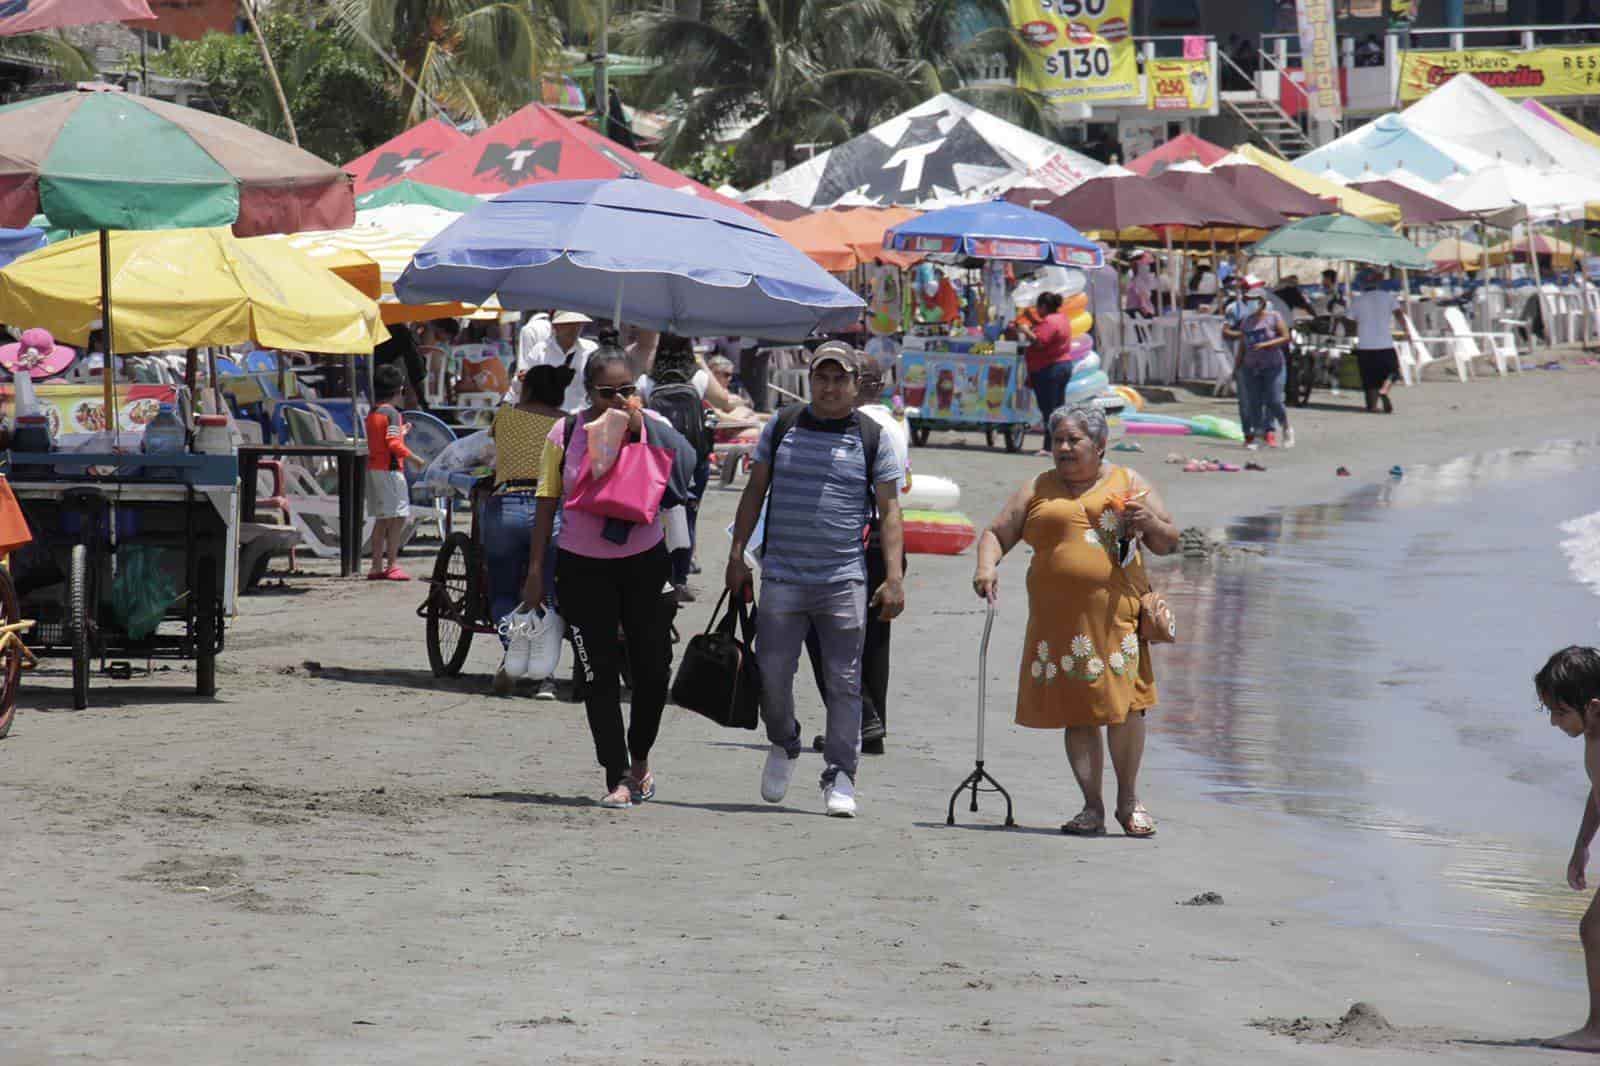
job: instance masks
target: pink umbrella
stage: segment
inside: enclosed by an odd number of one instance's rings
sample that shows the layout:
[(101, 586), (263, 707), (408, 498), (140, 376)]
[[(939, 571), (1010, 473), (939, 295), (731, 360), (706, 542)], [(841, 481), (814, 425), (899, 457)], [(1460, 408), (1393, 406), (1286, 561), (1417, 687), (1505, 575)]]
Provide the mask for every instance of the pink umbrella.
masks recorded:
[(0, 5), (5, 14), (0, 14), (0, 37), (95, 23), (137, 20), (152, 20), (156, 17), (145, 0), (24, 0), (20, 3), (13, 2)]

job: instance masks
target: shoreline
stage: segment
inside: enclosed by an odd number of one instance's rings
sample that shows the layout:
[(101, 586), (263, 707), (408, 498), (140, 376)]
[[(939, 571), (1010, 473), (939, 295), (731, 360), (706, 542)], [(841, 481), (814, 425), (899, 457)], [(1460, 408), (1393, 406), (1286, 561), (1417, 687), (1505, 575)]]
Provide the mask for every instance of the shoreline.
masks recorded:
[[(864, 762), (861, 819), (844, 824), (821, 818), (809, 752), (784, 807), (759, 802), (760, 734), (718, 730), (685, 711), (669, 708), (656, 756), (661, 797), (622, 815), (592, 806), (599, 777), (579, 708), (486, 696), (491, 650), (475, 642), (465, 679), (434, 684), (412, 614), (420, 586), (373, 588), (327, 577), (292, 577), (288, 591), (247, 598), (220, 664), (221, 700), (206, 704), (145, 682), (96, 682), (90, 711), (68, 712), (62, 666), (25, 680), (18, 726), (0, 750), (13, 816), (0, 829), (16, 915), (6, 1039), (20, 1062), (153, 1062), (204, 1038), (218, 1062), (294, 1062), (796, 1062), (841, 1054), (862, 1062), (1333, 1062), (1349, 1053), (1251, 1027), (1261, 1018), (1340, 1018), (1355, 1000), (1372, 1001), (1399, 1030), (1360, 1040), (1377, 1063), (1442, 1053), (1462, 1062), (1550, 1062), (1514, 1042), (1569, 1030), (1581, 1020), (1581, 996), (1503, 977), (1450, 951), (1380, 926), (1344, 926), (1314, 908), (1330, 881), (1297, 846), (1294, 821), (1207, 797), (1175, 750), (1153, 735), (1141, 781), (1162, 830), (1153, 841), (1063, 839), (1055, 827), (1077, 809), (1076, 792), (1052, 738), (1009, 724), (1023, 619), (1021, 558), (1007, 560), (990, 664), (987, 764), (1016, 797), (1019, 830), (1002, 831), (997, 797), (943, 825), (949, 791), (971, 767), (976, 640), (983, 614), (968, 589), (972, 556), (912, 560), (907, 617), (896, 624), (889, 755)], [(1592, 437), (1600, 371), (1576, 366), (1502, 381), (1436, 382), (1396, 393), (1397, 415), (1366, 417), (1325, 402), (1291, 412), (1301, 444), (1291, 452), (1259, 452), (1266, 474), (1181, 474), (1164, 453), (1245, 455), (1238, 445), (1192, 438), (1144, 438), (1145, 453), (1111, 453), (1151, 478), (1181, 526), (1226, 527), (1267, 511), (1332, 501), (1404, 467), (1565, 437)], [(941, 444), (941, 434), (912, 463), (963, 484), (963, 510), (981, 526), (1040, 460)], [(702, 597), (679, 617), (682, 634), (704, 627), (736, 493), (712, 491), (703, 510)], [(804, 669), (796, 685), (806, 729), (818, 724), (817, 699)], [(1202, 398), (1158, 410), (1190, 413), (1232, 406)], [(1207, 890), (1222, 894), (1221, 906), (1179, 906)]]

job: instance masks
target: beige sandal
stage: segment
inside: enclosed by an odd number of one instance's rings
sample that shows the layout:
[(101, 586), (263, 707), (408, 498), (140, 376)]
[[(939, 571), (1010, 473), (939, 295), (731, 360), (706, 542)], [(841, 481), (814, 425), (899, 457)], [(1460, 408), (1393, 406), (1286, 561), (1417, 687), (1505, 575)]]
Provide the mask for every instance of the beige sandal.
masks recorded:
[(1086, 808), (1060, 827), (1060, 832), (1066, 835), (1090, 837), (1105, 835), (1106, 831), (1103, 815), (1097, 816), (1090, 810)]
[(1127, 836), (1133, 838), (1146, 838), (1153, 837), (1156, 832), (1156, 824), (1154, 819), (1142, 804), (1137, 804), (1125, 815), (1120, 813), (1116, 815), (1117, 820), (1124, 830)]

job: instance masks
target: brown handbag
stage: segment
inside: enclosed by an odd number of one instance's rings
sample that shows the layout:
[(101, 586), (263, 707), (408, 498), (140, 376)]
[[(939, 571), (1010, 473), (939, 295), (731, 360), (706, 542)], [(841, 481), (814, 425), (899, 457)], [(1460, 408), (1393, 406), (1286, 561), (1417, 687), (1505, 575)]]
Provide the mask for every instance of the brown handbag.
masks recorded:
[(1137, 630), (1139, 637), (1150, 644), (1176, 643), (1178, 639), (1176, 618), (1169, 604), (1162, 595), (1153, 588), (1143, 568), (1141, 560), (1140, 573), (1143, 577), (1144, 590), (1139, 594), (1140, 612)]

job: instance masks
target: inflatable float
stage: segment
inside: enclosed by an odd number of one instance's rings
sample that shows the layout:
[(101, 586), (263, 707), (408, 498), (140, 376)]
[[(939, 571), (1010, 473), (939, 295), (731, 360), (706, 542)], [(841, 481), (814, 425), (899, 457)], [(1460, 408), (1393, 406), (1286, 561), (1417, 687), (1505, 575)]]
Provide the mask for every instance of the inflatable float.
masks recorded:
[[(1162, 432), (1135, 428), (1141, 426), (1160, 426), (1175, 427), (1183, 433), (1235, 441), (1243, 439), (1242, 429), (1237, 422), (1215, 416), (1205, 415), (1189, 418), (1156, 414), (1140, 411), (1134, 411), (1123, 414), (1129, 432)], [(1173, 430), (1173, 435), (1182, 435)]]
[(953, 511), (959, 506), (961, 493), (959, 485), (950, 479), (928, 474), (913, 474), (910, 487), (902, 492), (900, 499), (902, 510), (933, 511)]
[(959, 512), (922, 509), (903, 510), (904, 542), (906, 553), (914, 554), (960, 555), (976, 541), (978, 533), (971, 520)]

